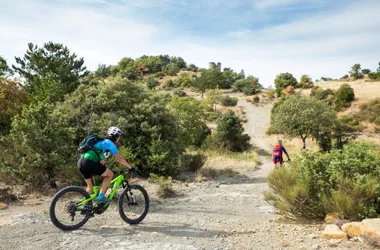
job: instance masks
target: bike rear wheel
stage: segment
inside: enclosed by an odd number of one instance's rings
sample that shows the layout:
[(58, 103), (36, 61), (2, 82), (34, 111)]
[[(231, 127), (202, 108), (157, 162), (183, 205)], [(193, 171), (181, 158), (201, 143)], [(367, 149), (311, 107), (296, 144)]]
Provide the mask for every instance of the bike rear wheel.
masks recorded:
[(142, 186), (135, 184), (133, 184), (126, 187), (121, 194), (119, 198), (118, 205), (119, 214), (124, 221), (130, 224), (137, 224), (141, 222), (146, 216), (148, 212), (149, 208), (149, 198), (146, 190)]
[(63, 230), (74, 230), (79, 228), (85, 224), (91, 216), (92, 212), (92, 201), (89, 201), (83, 208), (83, 205), (79, 205), (80, 201), (90, 198), (90, 196), (82, 187), (70, 186), (72, 187), (67, 187), (59, 191), (53, 198), (50, 205), (49, 210), (50, 218), (53, 224), (57, 227)]

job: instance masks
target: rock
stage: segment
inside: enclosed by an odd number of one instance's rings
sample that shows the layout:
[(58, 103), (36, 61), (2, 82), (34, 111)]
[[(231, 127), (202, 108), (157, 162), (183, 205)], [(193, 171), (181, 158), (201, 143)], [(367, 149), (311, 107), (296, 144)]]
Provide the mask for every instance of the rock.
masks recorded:
[(347, 233), (348, 235), (352, 237), (355, 236), (360, 236), (361, 234), (361, 223), (359, 222), (349, 222), (351, 223), (347, 223), (343, 224), (341, 228), (343, 232)]
[(367, 241), (374, 243), (372, 244), (380, 244), (380, 219), (366, 219), (361, 222), (361, 237), (358, 239), (362, 240), (363, 236)]
[(339, 239), (348, 240), (348, 238), (347, 234), (342, 231), (339, 227), (333, 224), (327, 224), (322, 234), (324, 235), (322, 236), (328, 239)]
[(325, 218), (325, 222), (328, 224), (335, 224), (339, 219), (338, 215), (336, 214), (327, 214)]

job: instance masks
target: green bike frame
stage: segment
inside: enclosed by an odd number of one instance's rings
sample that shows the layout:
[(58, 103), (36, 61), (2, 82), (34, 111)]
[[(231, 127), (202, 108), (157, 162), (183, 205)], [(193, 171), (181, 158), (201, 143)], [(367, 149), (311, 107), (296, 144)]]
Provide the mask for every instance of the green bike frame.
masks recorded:
[[(112, 190), (109, 196), (108, 197), (109, 199), (113, 199), (119, 187), (126, 179), (123, 174), (121, 174), (115, 178), (110, 182), (109, 187), (110, 189), (113, 184)], [(101, 186), (93, 186), (93, 194), (89, 197), (91, 198), (81, 200), (78, 202), (78, 206), (82, 206), (86, 204), (90, 201), (96, 198), (101, 188)], [(107, 206), (110, 204), (108, 203), (104, 205)]]

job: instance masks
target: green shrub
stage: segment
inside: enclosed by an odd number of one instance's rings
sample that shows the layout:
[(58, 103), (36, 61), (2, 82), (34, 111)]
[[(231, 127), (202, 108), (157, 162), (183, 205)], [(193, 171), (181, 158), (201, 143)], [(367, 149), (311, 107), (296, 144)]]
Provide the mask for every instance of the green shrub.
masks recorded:
[(151, 182), (159, 185), (157, 192), (158, 197), (163, 198), (167, 198), (175, 196), (176, 194), (173, 189), (172, 186), (172, 182), (170, 179), (163, 177), (165, 176), (161, 176), (154, 174), (150, 174), (150, 179), (149, 179)]
[(196, 153), (198, 154), (183, 154), (180, 159), (180, 164), (181, 168), (185, 169), (192, 172), (196, 172), (203, 167), (208, 157), (201, 153)]
[(282, 90), (289, 86), (291, 86), (296, 87), (298, 83), (296, 78), (290, 73), (282, 73), (278, 75), (277, 75), (274, 81), (275, 85), (275, 88), (278, 96), (282, 96), (281, 95)]
[(212, 111), (210, 112), (205, 112), (205, 120), (210, 122), (214, 121), (218, 119), (219, 116), (220, 118), (221, 112), (217, 111)]
[(249, 142), (250, 138), (247, 134), (243, 134), (244, 131), (239, 119), (234, 113), (233, 111), (229, 110), (220, 116), (217, 120), (217, 128), (215, 132), (211, 137), (214, 139), (207, 141), (212, 144), (208, 145), (215, 148), (223, 149), (227, 151), (238, 152), (242, 152), (247, 150), (250, 146)]
[(167, 90), (171, 89), (171, 88), (175, 87), (175, 84), (173, 80), (171, 79), (167, 79), (164, 83), (163, 88)]
[(380, 188), (378, 184), (380, 181), (380, 157), (376, 154), (377, 146), (363, 143), (353, 143), (345, 146), (343, 151), (334, 149), (327, 153), (313, 152), (304, 150), (292, 163), (291, 167), (286, 167), (273, 170), (268, 177), (268, 182), (270, 189), (265, 195), (266, 200), (272, 204), (285, 214), (290, 216), (303, 217), (313, 219), (322, 219), (329, 213), (336, 213), (343, 219), (355, 220), (370, 217), (378, 217), (380, 214)]
[(270, 89), (272, 90), (269, 90), (265, 92), (265, 96), (270, 100), (273, 100), (275, 97), (276, 91), (274, 89)]
[(347, 74), (343, 76), (339, 79), (343, 79), (341, 80), (345, 79), (348, 79), (349, 77), (349, 75)]
[(233, 86), (232, 84), (232, 89), (235, 91), (242, 92), (246, 95), (252, 95), (261, 92), (261, 88), (262, 88), (261, 84), (259, 83), (259, 79), (255, 77), (251, 76), (250, 76), (245, 79), (240, 79), (234, 82)]
[(150, 89), (154, 89), (158, 84), (158, 83), (155, 78), (149, 78), (146, 82), (147, 88)]
[(257, 104), (261, 101), (260, 100), (259, 96), (254, 96), (252, 101), (253, 101), (254, 104)]
[(173, 96), (185, 97), (187, 95), (184, 91), (180, 89), (176, 89), (173, 93)]
[(361, 72), (363, 74), (369, 74), (371, 71), (368, 69), (362, 69)]
[(165, 73), (161, 72), (157, 72), (156, 74), (155, 72), (155, 77), (158, 77), (156, 78), (162, 79), (165, 75)]
[(228, 96), (220, 96), (219, 98), (219, 102), (222, 104), (220, 105), (227, 106), (236, 106), (238, 101), (238, 98), (231, 97), (227, 95)]
[(354, 64), (351, 69), (352, 70), (348, 73), (350, 73), (350, 77), (352, 77), (354, 79), (359, 79), (363, 78), (363, 74), (361, 72), (361, 65), (359, 64)]
[(341, 110), (339, 109), (349, 107), (351, 106), (351, 102), (355, 99), (355, 94), (353, 88), (348, 84), (342, 84), (335, 94), (335, 106), (336, 110)]
[(373, 80), (374, 80), (379, 78), (379, 74), (375, 72), (370, 72), (369, 74), (368, 72), (368, 77)]

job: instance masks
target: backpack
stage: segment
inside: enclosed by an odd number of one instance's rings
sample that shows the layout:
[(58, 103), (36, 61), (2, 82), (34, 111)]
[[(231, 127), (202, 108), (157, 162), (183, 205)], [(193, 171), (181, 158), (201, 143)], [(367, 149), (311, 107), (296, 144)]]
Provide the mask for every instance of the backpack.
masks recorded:
[(88, 152), (90, 150), (94, 150), (96, 153), (95, 147), (94, 149), (94, 144), (100, 141), (104, 140), (105, 139), (96, 135), (91, 135), (87, 137), (79, 144), (78, 151), (78, 152), (83, 153), (81, 154)]
[(281, 151), (281, 146), (280, 144), (276, 144), (272, 154), (274, 156), (281, 156), (282, 150)]

